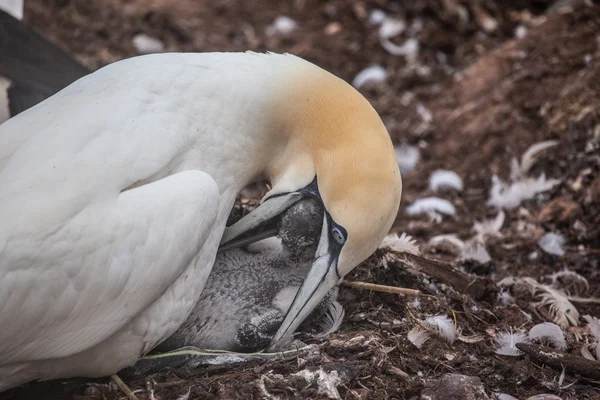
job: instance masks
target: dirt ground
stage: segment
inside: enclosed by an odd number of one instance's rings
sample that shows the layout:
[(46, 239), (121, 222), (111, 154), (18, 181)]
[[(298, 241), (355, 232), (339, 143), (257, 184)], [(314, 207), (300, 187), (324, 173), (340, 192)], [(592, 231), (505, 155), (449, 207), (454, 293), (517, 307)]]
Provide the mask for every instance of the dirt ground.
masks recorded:
[[(141, 399), (161, 399), (176, 399), (189, 392), (189, 398), (257, 399), (324, 399), (329, 397), (319, 385), (290, 376), (303, 370), (337, 371), (340, 399), (457, 399), (447, 392), (430, 397), (441, 377), (448, 372), (479, 377), (489, 399), (502, 392), (523, 400), (542, 392), (566, 399), (600, 399), (600, 382), (580, 370), (549, 366), (530, 354), (512, 357), (495, 354), (494, 338), (500, 331), (519, 330), (526, 333), (534, 324), (553, 321), (552, 311), (533, 303), (538, 299), (516, 285), (511, 288), (512, 304), (504, 304), (498, 283), (506, 277), (531, 277), (546, 284), (548, 275), (567, 269), (586, 279), (588, 286), (576, 291), (569, 282), (559, 282), (568, 294), (589, 299), (600, 295), (600, 7), (584, 0), (569, 8), (553, 9), (551, 1), (419, 0), (411, 2), (322, 0), (256, 1), (78, 0), (26, 0), (25, 21), (92, 69), (137, 54), (132, 39), (141, 32), (162, 40), (167, 51), (272, 51), (298, 54), (351, 82), (358, 72), (375, 63), (386, 68), (386, 81), (366, 84), (361, 90), (381, 115), (396, 145), (418, 147), (421, 156), (413, 171), (405, 174), (402, 204), (393, 232), (411, 234), (426, 258), (447, 262), (463, 272), (476, 272), (485, 283), (485, 292), (474, 298), (443, 281), (410, 270), (387, 250), (379, 250), (346, 279), (417, 289), (426, 295), (418, 299), (345, 287), (340, 294), (347, 316), (340, 330), (324, 340), (303, 336), (304, 342), (321, 346), (319, 358), (178, 370), (125, 380)], [(474, 224), (497, 216), (499, 210), (487, 204), (494, 175), (509, 182), (511, 159), (520, 157), (532, 145), (550, 139), (559, 143), (543, 152), (527, 176), (559, 179), (557, 186), (506, 211), (501, 230), (482, 242), (492, 261), (484, 263), (462, 261), (456, 248), (428, 243), (435, 235), (452, 234), (465, 241), (474, 236)], [(32, 384), (1, 394), (0, 399), (115, 399), (124, 397), (108, 380), (77, 380)], [(399, 45), (411, 37), (419, 42), (419, 50), (411, 56), (392, 55), (381, 45), (377, 27), (369, 22), (370, 13), (377, 8), (404, 22), (407, 30), (390, 40)], [(418, 349), (406, 336), (419, 320), (439, 314), (449, 315), (462, 335), (451, 345), (435, 335)], [(434, 220), (431, 215), (409, 215), (406, 208), (418, 199), (434, 195), (451, 201), (457, 212)], [(580, 356), (582, 348), (595, 341), (582, 317), (576, 326), (565, 326), (567, 353)], [(429, 188), (429, 176), (437, 169), (453, 170), (463, 179), (464, 189), (435, 192)], [(541, 249), (538, 240), (549, 231), (565, 236), (564, 255), (551, 255)], [(266, 35), (267, 27), (281, 14), (295, 20), (298, 28), (289, 34)], [(600, 303), (572, 301), (580, 314), (600, 317)], [(253, 203), (252, 199), (237, 208), (237, 217)]]

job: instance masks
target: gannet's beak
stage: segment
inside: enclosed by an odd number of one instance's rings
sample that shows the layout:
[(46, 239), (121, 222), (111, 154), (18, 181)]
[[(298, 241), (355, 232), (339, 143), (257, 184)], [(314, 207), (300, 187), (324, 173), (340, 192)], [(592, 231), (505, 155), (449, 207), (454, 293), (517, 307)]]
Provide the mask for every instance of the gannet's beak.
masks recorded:
[(258, 207), (231, 226), (225, 229), (218, 251), (220, 252), (243, 246), (273, 236), (277, 235), (277, 228), (269, 227), (269, 223), (282, 213), (292, 205), (303, 198), (306, 194), (298, 192), (292, 192), (273, 196), (267, 199), (261, 203)]
[(338, 271), (338, 260), (342, 245), (331, 239), (331, 218), (326, 214), (324, 218), (323, 226), (316, 254), (310, 270), (302, 285), (298, 291), (290, 307), (282, 324), (272, 340), (270, 350), (276, 351), (286, 344), (291, 336), (299, 326), (303, 322), (330, 290), (340, 282), (342, 278)]

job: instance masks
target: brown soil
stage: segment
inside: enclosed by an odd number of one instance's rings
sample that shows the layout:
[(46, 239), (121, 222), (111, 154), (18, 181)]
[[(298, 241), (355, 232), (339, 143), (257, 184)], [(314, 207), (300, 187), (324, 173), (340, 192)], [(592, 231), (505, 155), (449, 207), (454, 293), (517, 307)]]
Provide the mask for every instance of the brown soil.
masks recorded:
[[(509, 357), (494, 354), (493, 336), (500, 330), (529, 327), (551, 319), (547, 311), (532, 307), (529, 293), (515, 293), (516, 305), (504, 306), (498, 299), (494, 283), (508, 276), (541, 277), (567, 268), (586, 278), (591, 288), (581, 296), (589, 297), (600, 294), (600, 49), (600, 7), (581, 2), (574, 9), (545, 14), (550, 1), (420, 0), (411, 2), (315, 0), (277, 1), (180, 1), (175, 4), (165, 0), (27, 0), (26, 21), (92, 69), (135, 54), (131, 38), (140, 31), (161, 39), (169, 51), (216, 51), (267, 50), (297, 54), (350, 81), (364, 67), (377, 62), (388, 70), (387, 82), (365, 86), (362, 91), (381, 114), (396, 144), (410, 143), (421, 148), (421, 159), (414, 172), (404, 175), (403, 203), (394, 230), (416, 237), (426, 257), (448, 261), (460, 269), (462, 264), (451, 253), (426, 245), (431, 236), (450, 232), (464, 239), (471, 237), (474, 222), (495, 216), (497, 211), (486, 206), (493, 173), (508, 181), (510, 162), (534, 143), (554, 138), (560, 145), (545, 151), (531, 171), (531, 177), (544, 173), (562, 182), (553, 189), (507, 212), (501, 236), (485, 242), (496, 272), (488, 270), (489, 291), (477, 301), (440, 282), (409, 270), (380, 250), (346, 279), (413, 288), (434, 296), (422, 297), (418, 308), (411, 298), (346, 288), (341, 291), (347, 318), (340, 331), (323, 341), (304, 336), (305, 342), (321, 344), (321, 360), (253, 362), (247, 365), (177, 370), (127, 381), (140, 399), (150, 399), (145, 381), (154, 381), (156, 399), (174, 399), (191, 389), (190, 398), (266, 398), (258, 383), (274, 398), (327, 398), (315, 386), (289, 376), (304, 369), (337, 370), (344, 378), (338, 389), (343, 399), (418, 399), (427, 383), (449, 372), (480, 377), (487, 393), (507, 393), (521, 399), (540, 393), (553, 393), (564, 399), (600, 399), (599, 383), (567, 370), (560, 384), (560, 372), (527, 356)], [(116, 399), (123, 396), (105, 380), (75, 380), (33, 384), (1, 394), (1, 399)], [(457, 215), (436, 223), (427, 218), (408, 216), (404, 209), (418, 198), (434, 195), (428, 188), (429, 175), (438, 168), (451, 169), (464, 179), (465, 190), (439, 193), (457, 207)], [(404, 21), (422, 46), (413, 64), (387, 53), (378, 42), (377, 29), (367, 23), (368, 13), (377, 7)], [(418, 350), (405, 336), (415, 324), (414, 319), (438, 314), (450, 315), (465, 336), (482, 335), (478, 343), (456, 341), (452, 346), (434, 337)], [(537, 244), (539, 237), (550, 231), (563, 233), (567, 240), (565, 256), (546, 255)], [(299, 28), (288, 37), (264, 35), (266, 27), (280, 14), (297, 20)], [(592, 340), (587, 328), (568, 328), (568, 353), (579, 355), (583, 342)], [(575, 303), (581, 314), (600, 316), (600, 305)], [(524, 39), (515, 39), (517, 25), (528, 29)], [(423, 117), (423, 108), (433, 115), (430, 121)], [(523, 311), (532, 314), (529, 322)], [(461, 19), (460, 9), (468, 11)]]

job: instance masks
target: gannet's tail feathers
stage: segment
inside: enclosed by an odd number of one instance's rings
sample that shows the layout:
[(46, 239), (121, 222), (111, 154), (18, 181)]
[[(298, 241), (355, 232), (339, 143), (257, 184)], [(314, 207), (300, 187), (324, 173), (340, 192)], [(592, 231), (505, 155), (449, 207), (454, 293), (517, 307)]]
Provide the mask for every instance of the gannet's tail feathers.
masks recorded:
[(9, 104), (11, 115), (15, 115), (54, 94), (76, 80), (91, 72), (75, 60), (65, 52), (42, 37), (25, 24), (4, 11), (0, 10), (0, 75), (4, 76), (13, 81), (8, 92)]

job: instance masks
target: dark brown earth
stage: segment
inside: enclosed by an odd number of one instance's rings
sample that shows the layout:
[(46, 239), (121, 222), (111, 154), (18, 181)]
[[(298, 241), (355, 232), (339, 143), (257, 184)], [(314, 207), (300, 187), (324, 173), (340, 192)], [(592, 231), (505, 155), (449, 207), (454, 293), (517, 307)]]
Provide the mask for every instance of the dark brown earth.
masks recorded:
[[(544, 140), (557, 140), (560, 144), (543, 152), (529, 175), (560, 179), (558, 186), (507, 212), (500, 237), (490, 237), (485, 244), (496, 272), (487, 268), (488, 291), (478, 301), (453, 290), (450, 286), (409, 270), (381, 249), (346, 279), (418, 289), (427, 294), (416, 308), (412, 298), (347, 288), (341, 290), (347, 318), (340, 331), (323, 340), (304, 337), (305, 342), (321, 344), (321, 359), (250, 363), (245, 365), (178, 370), (126, 381), (140, 399), (151, 399), (146, 380), (159, 400), (175, 399), (191, 390), (190, 398), (256, 399), (261, 398), (326, 398), (317, 387), (289, 375), (305, 369), (335, 370), (344, 377), (338, 389), (342, 399), (417, 399), (446, 372), (480, 377), (487, 394), (506, 393), (522, 399), (541, 393), (555, 394), (564, 399), (600, 399), (600, 383), (567, 369), (564, 375), (527, 355), (510, 357), (494, 354), (493, 336), (510, 328), (527, 330), (535, 324), (552, 320), (547, 310), (533, 308), (531, 294), (513, 291), (517, 304), (506, 306), (499, 302), (495, 283), (506, 277), (530, 276), (542, 281), (543, 276), (567, 268), (588, 280), (589, 289), (579, 296), (592, 297), (600, 295), (600, 7), (587, 2), (563, 10), (548, 12), (550, 1), (418, 0), (412, 2), (323, 0), (253, 1), (79, 0), (27, 0), (25, 21), (92, 69), (136, 54), (131, 38), (142, 31), (161, 40), (169, 51), (263, 51), (290, 52), (308, 59), (349, 81), (362, 69), (377, 62), (389, 73), (386, 82), (366, 85), (361, 90), (381, 114), (396, 145), (411, 144), (421, 148), (421, 159), (413, 172), (404, 175), (403, 203), (393, 232), (406, 232), (417, 240), (425, 257), (448, 261), (459, 269), (463, 266), (454, 254), (426, 244), (432, 236), (448, 232), (466, 240), (473, 235), (473, 223), (496, 216), (497, 210), (486, 206), (493, 173), (507, 181), (512, 157), (519, 157), (531, 145)], [(105, 380), (82, 379), (29, 385), (0, 395), (1, 399), (117, 399), (123, 395)], [(451, 169), (464, 179), (465, 190), (439, 193), (455, 205), (458, 214), (436, 223), (427, 217), (408, 216), (405, 210), (414, 200), (435, 194), (428, 189), (429, 175), (438, 168)], [(381, 9), (405, 22), (421, 47), (413, 63), (387, 53), (378, 42), (377, 29), (367, 22), (370, 10)], [(415, 326), (415, 319), (440, 314), (450, 315), (465, 336), (480, 335), (478, 343), (457, 341), (451, 346), (435, 336), (418, 349), (407, 340), (407, 332)], [(560, 232), (567, 238), (564, 257), (543, 253), (536, 243), (545, 232)], [(584, 343), (594, 341), (582, 319), (579, 327), (567, 328), (568, 352), (578, 356)], [(278, 15), (286, 15), (298, 22), (298, 29), (288, 36), (266, 36), (265, 29)], [(575, 303), (580, 313), (600, 317), (600, 305)], [(519, 25), (527, 30), (525, 37), (517, 40), (514, 33)], [(251, 200), (237, 207), (237, 217), (255, 202)], [(393, 40), (400, 44), (408, 37), (406, 33)], [(532, 314), (529, 322), (522, 311)], [(429, 121), (423, 108), (432, 114)]]

